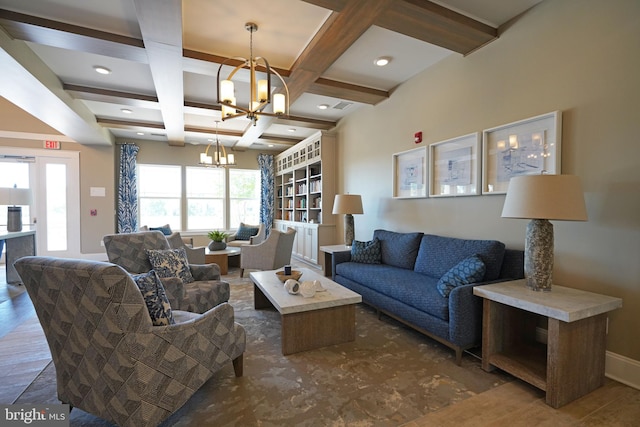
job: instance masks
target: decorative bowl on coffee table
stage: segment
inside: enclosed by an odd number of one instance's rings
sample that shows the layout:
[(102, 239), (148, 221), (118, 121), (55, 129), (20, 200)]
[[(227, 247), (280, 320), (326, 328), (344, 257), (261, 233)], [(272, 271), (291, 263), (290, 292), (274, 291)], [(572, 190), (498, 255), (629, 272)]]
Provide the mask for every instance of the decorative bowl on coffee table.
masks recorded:
[(302, 275), (302, 272), (298, 270), (292, 270), (290, 275), (285, 275), (285, 271), (277, 271), (276, 274), (280, 280), (284, 283), (287, 279), (299, 280)]

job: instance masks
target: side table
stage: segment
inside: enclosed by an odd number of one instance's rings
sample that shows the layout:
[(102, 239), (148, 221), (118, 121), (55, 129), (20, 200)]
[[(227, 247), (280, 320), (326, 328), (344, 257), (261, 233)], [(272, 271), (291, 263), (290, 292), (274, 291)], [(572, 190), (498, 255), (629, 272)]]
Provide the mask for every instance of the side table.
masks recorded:
[(221, 275), (225, 275), (228, 274), (228, 257), (232, 256), (236, 256), (241, 254), (241, 248), (229, 247), (225, 249), (217, 251), (212, 251), (207, 248), (205, 250), (205, 264), (215, 263), (220, 267)]
[(324, 266), (325, 270), (324, 273), (325, 277), (332, 277), (332, 261), (333, 253), (336, 252), (350, 251), (351, 247), (342, 244), (340, 245), (334, 245), (320, 246), (320, 251), (324, 252)]
[[(602, 386), (604, 381), (607, 322), (607, 313), (622, 306), (622, 299), (555, 285), (550, 292), (537, 292), (526, 288), (525, 279), (474, 287), (474, 294), (483, 298), (482, 368), (488, 372), (497, 367), (546, 392), (546, 403), (556, 409)], [(536, 330), (542, 318), (547, 319), (547, 344), (536, 341)]]

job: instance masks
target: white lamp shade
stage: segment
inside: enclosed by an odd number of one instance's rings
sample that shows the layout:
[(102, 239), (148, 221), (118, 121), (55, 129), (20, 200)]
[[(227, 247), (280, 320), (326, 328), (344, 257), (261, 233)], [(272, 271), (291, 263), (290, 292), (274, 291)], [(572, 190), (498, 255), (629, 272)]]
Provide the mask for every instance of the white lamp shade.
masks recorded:
[(285, 114), (285, 108), (286, 99), (284, 94), (274, 94), (273, 99), (273, 110), (275, 114)]
[(220, 83), (220, 98), (222, 102), (230, 102), (235, 105), (234, 94), (234, 83), (230, 80), (222, 80)]
[(582, 187), (578, 177), (571, 175), (527, 175), (514, 177), (510, 179), (501, 217), (512, 218), (559, 220), (586, 221), (587, 215)]
[(0, 189), (0, 204), (11, 206), (20, 206), (29, 205), (31, 201), (31, 189), (25, 188), (10, 188), (4, 187)]
[(268, 98), (268, 81), (266, 80), (258, 80), (258, 101), (263, 102), (267, 100)]
[(363, 214), (363, 209), (361, 197), (360, 195), (345, 194), (341, 195), (335, 195), (332, 214)]

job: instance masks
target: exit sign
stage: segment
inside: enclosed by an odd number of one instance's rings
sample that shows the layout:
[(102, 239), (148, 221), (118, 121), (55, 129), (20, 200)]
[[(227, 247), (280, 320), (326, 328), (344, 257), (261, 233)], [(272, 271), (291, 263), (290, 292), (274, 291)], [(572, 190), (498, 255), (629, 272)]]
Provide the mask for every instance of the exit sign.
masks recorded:
[(44, 143), (44, 148), (47, 149), (55, 149), (59, 150), (61, 148), (60, 143), (60, 141), (49, 140), (45, 140)]

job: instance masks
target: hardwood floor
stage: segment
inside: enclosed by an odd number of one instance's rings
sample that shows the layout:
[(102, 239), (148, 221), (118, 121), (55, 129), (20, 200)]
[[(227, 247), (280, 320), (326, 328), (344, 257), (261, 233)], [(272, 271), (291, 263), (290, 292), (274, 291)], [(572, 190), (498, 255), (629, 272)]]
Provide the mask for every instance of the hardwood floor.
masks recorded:
[[(604, 386), (586, 396), (558, 409), (546, 405), (541, 391), (519, 380), (513, 381), (449, 406), (405, 424), (404, 427), (461, 426), (505, 426), (515, 427), (526, 426), (619, 426), (630, 427), (640, 425), (640, 391), (608, 379)], [(51, 356), (28, 295), (21, 286), (6, 285), (4, 265), (0, 265), (0, 405), (13, 403), (49, 362)], [(30, 337), (27, 343), (23, 340), (26, 336)]]

